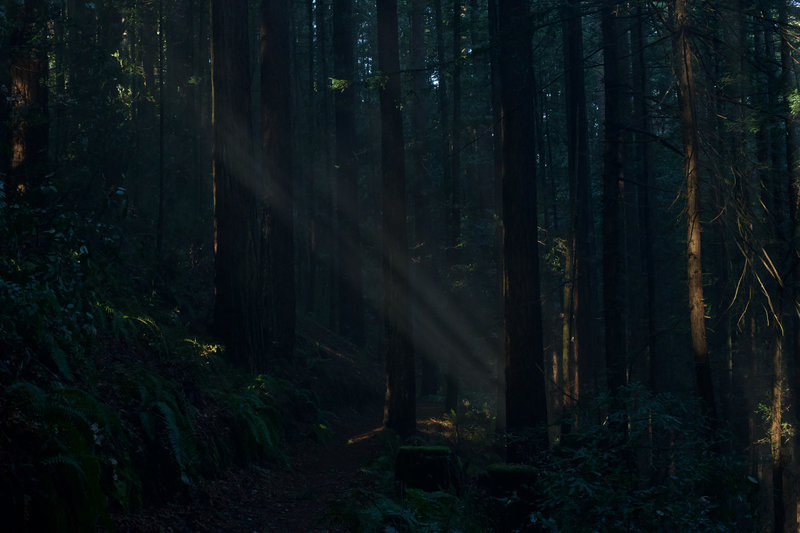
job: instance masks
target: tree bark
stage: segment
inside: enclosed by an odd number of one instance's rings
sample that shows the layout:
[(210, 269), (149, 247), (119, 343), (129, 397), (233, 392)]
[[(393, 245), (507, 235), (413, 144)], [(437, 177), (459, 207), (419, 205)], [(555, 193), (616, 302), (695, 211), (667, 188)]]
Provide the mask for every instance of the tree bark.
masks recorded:
[(569, 384), (567, 388), (574, 402), (579, 400), (583, 389), (587, 391), (591, 388), (592, 377), (597, 371), (595, 361), (596, 355), (591, 348), (591, 319), (590, 258), (589, 241), (591, 229), (591, 176), (589, 166), (588, 124), (586, 108), (583, 43), (580, 3), (575, 0), (571, 0), (565, 7), (563, 27), (564, 40), (567, 159), (570, 193), (570, 207), (572, 223), (568, 245), (571, 249), (568, 306), (565, 310), (570, 320), (572, 341), (568, 361), (564, 363), (565, 377)]
[(602, 44), (604, 62), (605, 128), (603, 163), (603, 224), (602, 229), (603, 251), (603, 293), (605, 324), (605, 346), (608, 387), (612, 394), (627, 382), (626, 326), (624, 322), (623, 269), (622, 218), (620, 212), (620, 201), (623, 195), (624, 186), (622, 114), (624, 110), (624, 85), (622, 76), (616, 6), (615, 0), (605, 0), (601, 7)]
[(338, 252), (337, 256), (339, 332), (357, 345), (363, 344), (364, 334), (361, 246), (359, 224), (358, 186), (359, 172), (356, 156), (357, 136), (355, 120), (356, 101), (355, 96), (355, 66), (352, 11), (352, 0), (333, 0), (333, 31), (334, 75), (340, 85), (336, 89), (334, 100), (335, 105), (337, 178), (336, 208)]
[(11, 35), (10, 46), (10, 127), (11, 154), (6, 193), (12, 195), (20, 195), (42, 184), (47, 173), (48, 139), (48, 90), (45, 83), (48, 75), (48, 63), (44, 37), (44, 23), (46, 19), (46, 3), (41, 0), (27, 0), (21, 5), (11, 5), (11, 20), (20, 20), (19, 28)]
[(634, 126), (634, 156), (637, 163), (637, 191), (640, 244), (640, 261), (644, 265), (645, 279), (645, 301), (644, 305), (646, 325), (646, 338), (644, 350), (645, 368), (644, 376), (651, 389), (655, 387), (656, 351), (655, 347), (656, 337), (656, 319), (654, 252), (655, 240), (652, 235), (651, 190), (654, 184), (650, 164), (651, 155), (649, 134), (650, 124), (646, 99), (647, 83), (647, 75), (645, 54), (647, 42), (644, 35), (643, 6), (636, 6), (631, 32)]
[(267, 259), (263, 229), (264, 205), (263, 182), (257, 178), (257, 169), (254, 162), (251, 115), (247, 4), (236, 0), (211, 0), (212, 121), (213, 125), (213, 172), (215, 273), (214, 278), (215, 293), (214, 328), (226, 344), (228, 357), (232, 362), (253, 371), (264, 371), (266, 364), (265, 357), (269, 352), (269, 288), (262, 269)]
[(532, 94), (533, 78), (529, 3), (525, 0), (500, 0), (498, 14), (500, 53), (500, 66), (503, 152), (503, 233), (505, 336), (506, 415), (508, 430), (516, 431), (547, 423), (547, 412), (543, 363), (539, 268), (537, 241), (536, 161), (532, 141), (534, 137), (534, 114)]
[(429, 168), (430, 162), (426, 141), (430, 89), (429, 74), (426, 68), (425, 29), (425, 16), (426, 0), (413, 0), (411, 4), (411, 87), (412, 99), (410, 108), (412, 129), (414, 136), (412, 140), (414, 185), (412, 190), (413, 208), (413, 247), (414, 253), (412, 285), (413, 311), (415, 319), (413, 329), (415, 340), (414, 348), (420, 362), (422, 395), (434, 395), (437, 391), (437, 369), (436, 365), (437, 353), (432, 341), (421, 335), (421, 329), (418, 325), (431, 323), (433, 317), (429, 305), (424, 301), (430, 284), (435, 286), (435, 270), (432, 264), (433, 255), (432, 206), (433, 183)]
[(404, 436), (414, 433), (416, 425), (414, 356), (410, 330), (409, 271), (409, 259), (406, 217), (405, 182), (405, 160), (402, 118), (397, 6), (396, 0), (377, 0), (378, 33), (378, 65), (384, 81), (380, 94), (383, 213), (382, 217), (383, 257), (382, 263), (384, 296), (384, 344), (386, 367), (386, 387), (384, 424)]
[(692, 63), (694, 59), (690, 41), (690, 26), (686, 0), (675, 0), (674, 8), (676, 25), (674, 39), (674, 49), (677, 65), (678, 100), (680, 113), (684, 158), (684, 173), (686, 178), (687, 196), (687, 267), (691, 339), (694, 356), (695, 374), (698, 392), (703, 402), (705, 412), (712, 422), (717, 418), (709, 354), (706, 340), (705, 309), (702, 280), (701, 235), (702, 230), (699, 175), (700, 169), (700, 151), (695, 103), (696, 93)]
[(270, 336), (271, 346), (270, 355), (282, 358), (290, 358), (294, 353), (296, 315), (294, 257), (294, 207), (293, 174), (291, 133), (292, 129), (290, 83), (291, 72), (288, 52), (290, 44), (290, 0), (262, 0), (261, 7), (260, 47), (261, 75), (261, 156), (263, 174), (261, 179), (266, 181), (266, 197), (258, 200), (266, 203), (266, 219), (261, 221), (261, 229), (268, 241), (268, 279), (272, 321)]

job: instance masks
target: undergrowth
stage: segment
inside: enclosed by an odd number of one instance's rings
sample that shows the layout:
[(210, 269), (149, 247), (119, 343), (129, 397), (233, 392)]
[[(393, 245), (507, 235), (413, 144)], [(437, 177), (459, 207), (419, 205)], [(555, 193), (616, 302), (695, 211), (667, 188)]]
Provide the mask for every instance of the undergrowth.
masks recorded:
[[(514, 437), (502, 434), (496, 443), (487, 432), (479, 431), (482, 410), (465, 405), (464, 413), (444, 415), (443, 420), (453, 427), (460, 421), (470, 430), (457, 432), (444, 425), (437, 435), (415, 436), (406, 441), (411, 444), (446, 444), (457, 453), (464, 477), (459, 489), (431, 492), (402, 487), (395, 479), (395, 457), (400, 440), (388, 439), (385, 453), (367, 469), (379, 488), (378, 492), (359, 490), (331, 511), (330, 520), (353, 531), (498, 532), (521, 531), (579, 533), (628, 531), (633, 532), (732, 532), (755, 531), (758, 487), (743, 472), (739, 458), (719, 451), (725, 433), (718, 429), (712, 433), (701, 415), (698, 403), (667, 394), (653, 394), (638, 384), (623, 388), (616, 397), (601, 397), (580, 414), (581, 428), (566, 435), (551, 450), (538, 450), (527, 464), (487, 464), (498, 442), (507, 442)], [(481, 440), (465, 447), (465, 434)], [(474, 453), (483, 449), (484, 461)]]
[[(220, 473), (225, 467), (266, 460), (284, 462), (284, 439), (294, 411), (300, 408), (316, 412), (307, 395), (288, 382), (267, 375), (253, 376), (234, 370), (224, 362), (224, 349), (196, 329), (190, 330), (173, 292), (165, 296), (159, 293), (157, 282), (148, 281), (142, 259), (126, 255), (120, 227), (77, 215), (61, 205), (58, 191), (50, 185), (43, 189), (35, 207), (18, 199), (8, 202), (0, 184), (0, 442), (0, 514), (6, 531), (91, 531), (112, 526), (113, 516), (134, 512), (148, 505), (190, 498), (202, 480)], [(187, 291), (199, 289), (184, 281)], [(201, 314), (192, 310), (193, 321)]]

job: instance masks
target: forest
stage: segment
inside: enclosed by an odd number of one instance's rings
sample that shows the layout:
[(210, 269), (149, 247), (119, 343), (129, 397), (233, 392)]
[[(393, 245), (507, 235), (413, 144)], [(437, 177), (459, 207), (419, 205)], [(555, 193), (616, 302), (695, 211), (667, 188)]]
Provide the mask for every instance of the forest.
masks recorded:
[(795, 532), (800, 530), (800, 442), (795, 434), (800, 371), (800, 7), (796, 0), (108, 0), (0, 0), (0, 522), (4, 531), (553, 532)]

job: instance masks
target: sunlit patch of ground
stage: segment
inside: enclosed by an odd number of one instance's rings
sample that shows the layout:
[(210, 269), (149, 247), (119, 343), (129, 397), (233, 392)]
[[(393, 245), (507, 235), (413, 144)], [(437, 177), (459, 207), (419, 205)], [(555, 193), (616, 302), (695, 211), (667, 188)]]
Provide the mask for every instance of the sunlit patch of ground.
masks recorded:
[(456, 432), (452, 419), (449, 415), (443, 414), (437, 415), (418, 417), (417, 428), (420, 433), (429, 437), (441, 437), (448, 440), (455, 438)]
[(433, 440), (445, 440), (452, 444), (464, 444), (485, 445), (491, 438), (493, 427), (493, 420), (488, 412), (470, 405), (469, 400), (463, 400), (460, 412), (456, 413), (443, 411), (441, 405), (424, 404), (418, 405), (418, 416), (417, 429), (420, 434)]

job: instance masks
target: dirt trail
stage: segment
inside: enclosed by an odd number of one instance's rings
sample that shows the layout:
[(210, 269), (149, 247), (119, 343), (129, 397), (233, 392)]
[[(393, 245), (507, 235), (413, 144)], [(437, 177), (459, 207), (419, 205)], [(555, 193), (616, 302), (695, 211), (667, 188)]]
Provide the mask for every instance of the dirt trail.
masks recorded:
[(372, 480), (360, 469), (381, 453), (381, 412), (374, 410), (369, 411), (340, 413), (332, 423), (333, 437), (325, 444), (306, 440), (288, 451), (291, 467), (254, 467), (228, 471), (220, 479), (209, 482), (202, 488), (194, 503), (185, 505), (171, 505), (139, 515), (124, 518), (117, 524), (118, 531), (129, 532), (238, 532), (325, 533), (345, 530), (330, 527), (326, 515), (332, 503), (346, 499), (353, 488), (368, 488)]

